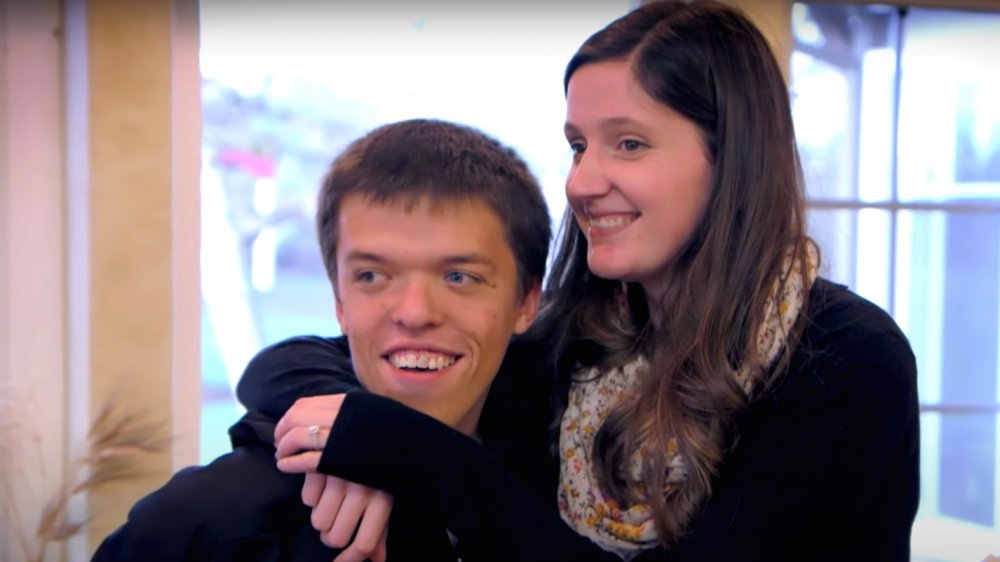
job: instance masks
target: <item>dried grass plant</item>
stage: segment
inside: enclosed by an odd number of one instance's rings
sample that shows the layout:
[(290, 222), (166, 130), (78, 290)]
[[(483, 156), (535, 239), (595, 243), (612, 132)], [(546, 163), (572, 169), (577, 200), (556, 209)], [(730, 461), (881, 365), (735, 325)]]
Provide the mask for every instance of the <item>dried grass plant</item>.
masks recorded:
[[(83, 532), (92, 518), (92, 514), (75, 515), (71, 506), (75, 500), (108, 485), (138, 479), (146, 474), (141, 468), (146, 457), (165, 451), (170, 441), (165, 423), (153, 421), (144, 413), (116, 405), (114, 400), (107, 400), (89, 427), (85, 450), (73, 460), (72, 466), (53, 488), (48, 497), (30, 506), (19, 505), (14, 494), (14, 484), (27, 476), (24, 464), (12, 466), (15, 478), (4, 477), (4, 510), (25, 562), (42, 562), (50, 548)], [(7, 460), (14, 458), (7, 449), (10, 442), (9, 433), (18, 427), (16, 420), (21, 419), (9, 403), (0, 414), (0, 450)], [(37, 510), (37, 505), (41, 505), (34, 530), (25, 529), (24, 522), (36, 517), (29, 510)]]

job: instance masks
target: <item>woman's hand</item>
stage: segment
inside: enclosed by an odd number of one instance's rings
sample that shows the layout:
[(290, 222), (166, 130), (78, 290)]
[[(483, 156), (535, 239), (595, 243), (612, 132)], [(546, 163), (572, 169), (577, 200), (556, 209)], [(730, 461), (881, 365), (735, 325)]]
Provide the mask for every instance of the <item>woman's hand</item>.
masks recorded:
[(275, 428), (276, 455), (278, 468), (284, 472), (295, 473), (315, 472), (324, 446), (344, 400), (344, 394), (330, 395), (300, 398), (279, 421)]
[(334, 562), (350, 562), (370, 559), (376, 562), (383, 562), (386, 558), (386, 542), (389, 516), (394, 498), (385, 492), (338, 478), (321, 474), (316, 472), (321, 454), (344, 399), (344, 394), (300, 398), (280, 420), (275, 429), (276, 456), (278, 469), (290, 473), (306, 473), (302, 491), (302, 502), (312, 508), (311, 524), (320, 534), (322, 542), (329, 547), (343, 549)]
[(320, 532), (321, 542), (332, 548), (343, 549), (333, 562), (349, 562), (369, 560), (384, 562), (386, 558), (388, 522), (394, 498), (385, 492), (338, 478), (317, 473), (307, 473), (302, 492), (303, 502), (313, 508), (311, 518), (312, 526)]

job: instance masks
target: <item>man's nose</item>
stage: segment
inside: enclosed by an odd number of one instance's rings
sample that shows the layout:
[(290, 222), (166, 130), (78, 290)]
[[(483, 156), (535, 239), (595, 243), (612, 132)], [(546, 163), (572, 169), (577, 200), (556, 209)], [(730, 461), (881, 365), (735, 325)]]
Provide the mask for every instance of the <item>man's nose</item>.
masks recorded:
[(390, 312), (392, 318), (394, 322), (409, 329), (417, 330), (441, 324), (442, 317), (439, 296), (432, 281), (424, 278), (414, 278), (406, 280), (401, 288)]

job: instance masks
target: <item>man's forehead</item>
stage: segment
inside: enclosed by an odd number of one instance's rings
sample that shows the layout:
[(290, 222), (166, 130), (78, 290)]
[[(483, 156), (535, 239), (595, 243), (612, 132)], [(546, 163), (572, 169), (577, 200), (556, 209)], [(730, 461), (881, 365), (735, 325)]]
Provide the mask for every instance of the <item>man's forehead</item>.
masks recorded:
[(465, 196), (432, 194), (421, 189), (415, 188), (412, 192), (399, 193), (385, 196), (375, 193), (350, 195), (345, 199), (345, 203), (353, 199), (361, 199), (364, 205), (373, 208), (383, 208), (404, 213), (423, 212), (429, 212), (436, 215), (463, 209), (482, 209), (487, 210), (499, 220), (501, 219), (484, 198)]
[(346, 198), (341, 208), (338, 251), (341, 256), (353, 256), (356, 251), (371, 252), (374, 248), (400, 245), (438, 255), (449, 255), (456, 261), (489, 261), (500, 245), (507, 251), (513, 254), (503, 225), (496, 213), (485, 203), (476, 199), (452, 199), (421, 197), (381, 201), (352, 197)]
[(485, 273), (508, 275), (508, 271), (516, 277), (519, 270), (516, 254), (507, 229), (494, 209), (480, 199), (409, 197), (378, 201), (356, 193), (344, 198), (341, 208), (334, 259), (344, 267), (363, 267), (383, 265), (387, 267), (448, 269), (454, 267), (469, 267)]

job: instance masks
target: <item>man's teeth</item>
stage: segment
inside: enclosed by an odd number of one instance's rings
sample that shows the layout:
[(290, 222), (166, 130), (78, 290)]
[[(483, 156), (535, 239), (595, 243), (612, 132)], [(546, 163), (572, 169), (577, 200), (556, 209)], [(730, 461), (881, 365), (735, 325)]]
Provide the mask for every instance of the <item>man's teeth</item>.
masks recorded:
[(607, 215), (609, 216), (595, 217), (591, 217), (590, 222), (591, 227), (596, 228), (612, 228), (626, 225), (633, 220), (631, 216), (627, 215)]
[(400, 368), (412, 369), (435, 370), (443, 369), (451, 365), (457, 360), (455, 357), (436, 353), (422, 352), (401, 352), (390, 355), (389, 360), (395, 367)]

